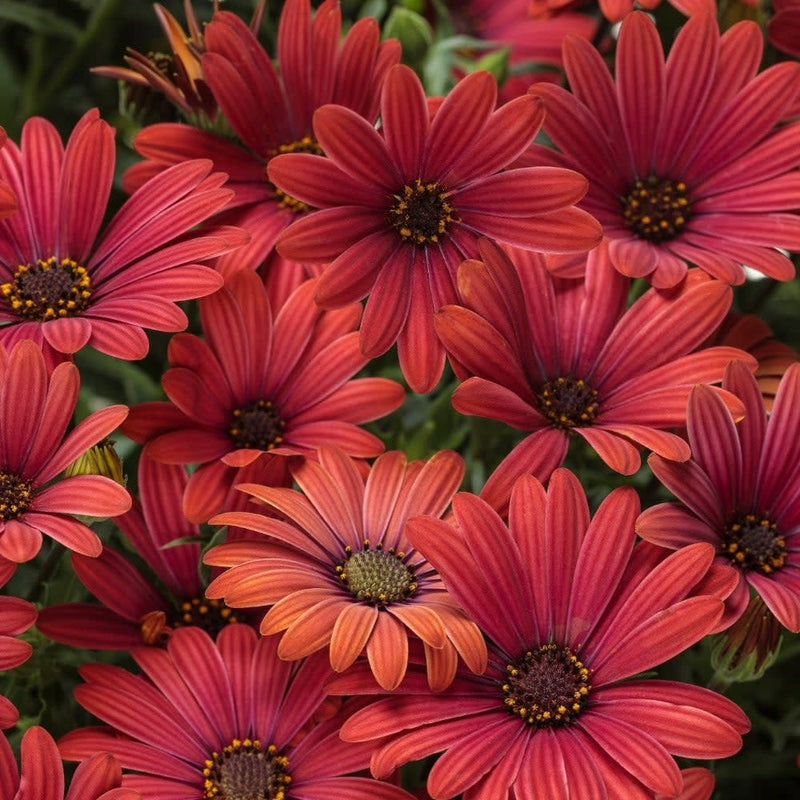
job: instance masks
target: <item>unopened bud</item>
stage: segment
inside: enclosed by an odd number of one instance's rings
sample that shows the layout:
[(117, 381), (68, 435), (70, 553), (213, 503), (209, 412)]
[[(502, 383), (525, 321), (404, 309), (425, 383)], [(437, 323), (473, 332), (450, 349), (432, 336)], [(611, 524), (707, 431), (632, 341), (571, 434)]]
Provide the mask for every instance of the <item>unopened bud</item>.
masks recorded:
[(80, 475), (100, 475), (110, 478), (122, 486), (126, 486), (126, 480), (122, 470), (122, 462), (114, 447), (114, 442), (109, 439), (103, 439), (87, 451), (66, 468), (64, 477), (74, 477)]
[(404, 62), (413, 65), (418, 64), (426, 54), (434, 39), (432, 28), (425, 18), (411, 9), (400, 6), (394, 6), (384, 26), (384, 38), (397, 38), (401, 43)]
[(759, 596), (754, 596), (751, 600), (742, 616), (725, 631), (717, 635), (717, 640), (712, 648), (711, 663), (718, 677), (728, 683), (758, 680), (777, 658), (781, 642), (781, 625)]

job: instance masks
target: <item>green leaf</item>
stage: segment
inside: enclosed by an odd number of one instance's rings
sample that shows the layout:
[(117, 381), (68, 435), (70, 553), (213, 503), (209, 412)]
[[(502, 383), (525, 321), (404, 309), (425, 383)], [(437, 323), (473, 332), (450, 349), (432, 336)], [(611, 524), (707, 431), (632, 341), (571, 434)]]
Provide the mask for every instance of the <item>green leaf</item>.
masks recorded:
[(28, 2), (18, 2), (14, 0), (3, 0), (0, 4), (0, 19), (27, 27), (34, 32), (74, 40), (78, 40), (82, 33), (81, 28), (70, 21), (49, 10), (35, 6)]

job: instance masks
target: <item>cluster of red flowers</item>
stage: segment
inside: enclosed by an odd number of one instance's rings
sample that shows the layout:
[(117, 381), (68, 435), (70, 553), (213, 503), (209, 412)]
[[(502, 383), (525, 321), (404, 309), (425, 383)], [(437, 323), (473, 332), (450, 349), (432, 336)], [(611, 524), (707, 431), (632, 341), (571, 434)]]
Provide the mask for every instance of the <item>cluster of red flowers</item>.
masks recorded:
[[(750, 724), (740, 707), (709, 688), (653, 677), (651, 671), (714, 633), (733, 655), (721, 671), (730, 679), (752, 657), (765, 670), (782, 630), (800, 633), (800, 366), (758, 318), (732, 314), (735, 288), (756, 272), (774, 282), (792, 280), (800, 236), (800, 63), (786, 59), (759, 72), (766, 33), (747, 20), (720, 31), (712, 0), (673, 3), (687, 16), (666, 56), (654, 20), (624, 0), (599, 3), (620, 34), (565, 2), (451, 3), (452, 21), (508, 47), (516, 77), (502, 86), (482, 69), (459, 76), (444, 98), (427, 96), (422, 80), (369, 16), (344, 29), (337, 1), (286, 0), (271, 53), (260, 42), (263, 2), (249, 24), (222, 9), (202, 28), (187, 0), (188, 34), (165, 8), (156, 8), (173, 50), (170, 68), (131, 49), (127, 67), (97, 71), (166, 98), (182, 119), (142, 126), (132, 144), (142, 158), (122, 178), (128, 199), (108, 218), (115, 167), (114, 128), (87, 110), (65, 142), (50, 121), (32, 117), (15, 143), (0, 128), (0, 586), (38, 556), (47, 536), (51, 556), (69, 548), (77, 592), (65, 602), (46, 602), (40, 586), (0, 597), (0, 668), (12, 676), (33, 654), (28, 628), (71, 647), (128, 653), (139, 671), (109, 662), (83, 664), (74, 699), (103, 725), (76, 727), (55, 741), (41, 726), (25, 731), (19, 762), (0, 735), (0, 800), (63, 800), (62, 758), (81, 762), (65, 797), (86, 800), (404, 800), (402, 765), (432, 757), (416, 797), (512, 800), (709, 800), (715, 781), (707, 767), (681, 767), (674, 757), (707, 761), (735, 755)], [(456, 375), (451, 405), (458, 414), (491, 419), (519, 432), (476, 492), (464, 491), (465, 457), (452, 449), (409, 455), (371, 422), (390, 419), (412, 393), (433, 394), (444, 375)], [(146, 331), (170, 333), (159, 396), (130, 406), (81, 401), (80, 354), (91, 348), (111, 363), (145, 358), (152, 342)], [(616, 486), (593, 511), (570, 456), (577, 450)], [(643, 469), (677, 499), (644, 508), (636, 490), (619, 482)], [(779, 19), (796, 28), (797, 4), (785, 0), (766, 29), (776, 47), (798, 55)], [(130, 491), (109, 435), (118, 427), (138, 460)], [(13, 728), (20, 715), (0, 693), (0, 728)], [(112, 517), (115, 545), (89, 526)]]

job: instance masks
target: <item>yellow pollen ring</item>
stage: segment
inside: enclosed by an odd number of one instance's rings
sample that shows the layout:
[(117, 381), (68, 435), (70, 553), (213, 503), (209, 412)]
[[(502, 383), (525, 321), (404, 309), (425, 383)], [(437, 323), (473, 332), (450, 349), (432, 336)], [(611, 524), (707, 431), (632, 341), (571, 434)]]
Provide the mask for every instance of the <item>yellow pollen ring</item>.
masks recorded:
[(0, 284), (0, 294), (13, 312), (24, 318), (41, 322), (76, 315), (86, 310), (92, 297), (91, 280), (86, 268), (71, 259), (52, 256), (46, 259), (38, 259), (35, 264), (19, 265), (11, 281)]
[[(306, 153), (314, 155), (324, 155), (324, 151), (313, 137), (306, 135), (297, 140), (280, 145), (271, 152), (270, 159), (277, 155), (293, 153)], [(293, 197), (277, 187), (273, 186), (275, 197), (280, 206), (296, 214), (305, 213), (312, 209), (307, 204)]]
[(438, 243), (440, 239), (447, 231), (450, 224), (460, 222), (449, 200), (450, 193), (434, 182), (424, 182), (417, 178), (413, 183), (405, 185), (399, 193), (394, 195), (394, 203), (388, 212), (389, 220), (402, 239), (417, 245), (432, 244)]

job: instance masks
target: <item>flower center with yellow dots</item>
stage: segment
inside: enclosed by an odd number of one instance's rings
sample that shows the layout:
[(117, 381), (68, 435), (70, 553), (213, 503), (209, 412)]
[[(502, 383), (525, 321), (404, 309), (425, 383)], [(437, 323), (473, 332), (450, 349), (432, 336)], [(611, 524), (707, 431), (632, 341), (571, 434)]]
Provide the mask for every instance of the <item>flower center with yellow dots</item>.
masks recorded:
[(244, 407), (235, 409), (232, 413), (232, 419), (228, 431), (237, 449), (246, 448), (265, 450), (273, 449), (282, 443), (285, 424), (280, 418), (271, 401), (260, 399)]
[(164, 610), (154, 610), (143, 615), (139, 622), (142, 641), (147, 645), (165, 645), (174, 629), (185, 626), (200, 627), (214, 639), (225, 626), (239, 621), (235, 611), (226, 605), (220, 600), (195, 597), (181, 602), (180, 607), (168, 615)]
[(5, 521), (19, 518), (27, 509), (32, 498), (31, 482), (24, 480), (14, 473), (7, 473), (0, 470), (0, 520)]
[(594, 422), (598, 411), (598, 393), (583, 380), (568, 376), (562, 376), (543, 383), (536, 393), (537, 408), (555, 427), (566, 430), (578, 426), (590, 425)]
[(235, 739), (220, 752), (213, 752), (206, 761), (203, 769), (204, 781), (204, 797), (210, 800), (286, 800), (287, 788), (291, 781), (288, 771), (289, 759), (281, 755), (273, 744), (263, 749), (258, 739)]
[[(324, 152), (316, 140), (309, 136), (305, 136), (296, 141), (281, 145), (270, 154), (273, 156), (290, 153), (307, 153), (315, 155), (324, 155)], [(281, 207), (288, 209), (296, 213), (304, 213), (310, 210), (309, 206), (303, 202), (289, 195), (277, 187), (273, 187), (277, 201)]]
[(657, 243), (675, 238), (685, 227), (691, 215), (691, 205), (685, 183), (651, 175), (644, 179), (638, 179), (625, 197), (621, 201), (623, 217), (626, 225), (639, 237)]
[(86, 310), (92, 295), (90, 278), (86, 268), (67, 258), (59, 260), (55, 256), (45, 260), (40, 259), (34, 264), (26, 264), (18, 266), (12, 281), (0, 285), (0, 292), (12, 311), (23, 318), (36, 321), (44, 321), (76, 315)]
[(786, 558), (786, 546), (784, 538), (778, 532), (775, 524), (764, 516), (752, 514), (740, 514), (733, 518), (726, 526), (722, 534), (721, 551), (723, 555), (730, 559), (731, 564), (745, 570), (770, 574), (784, 566)]
[(583, 710), (591, 688), (589, 681), (590, 671), (569, 648), (550, 643), (527, 652), (515, 662), (507, 665), (505, 682), (502, 686), (503, 702), (510, 712), (518, 716), (528, 724), (539, 728), (560, 726), (573, 722)]
[(354, 553), (349, 546), (345, 548), (346, 557), (336, 568), (336, 572), (343, 585), (359, 600), (380, 608), (412, 597), (416, 591), (417, 585), (413, 568), (404, 562), (404, 552), (395, 552), (393, 548), (385, 549), (379, 543), (373, 550), (366, 541), (361, 550)]
[(422, 181), (418, 179), (412, 184), (406, 185), (399, 194), (394, 195), (395, 201), (389, 211), (389, 220), (402, 239), (417, 245), (437, 243), (442, 235), (446, 234), (449, 224), (459, 221), (448, 199), (448, 193), (435, 183)]
[(174, 621), (174, 627), (187, 626), (193, 626), (201, 628), (214, 638), (227, 625), (238, 621), (235, 612), (222, 601), (217, 599), (208, 599), (195, 597), (182, 602)]

